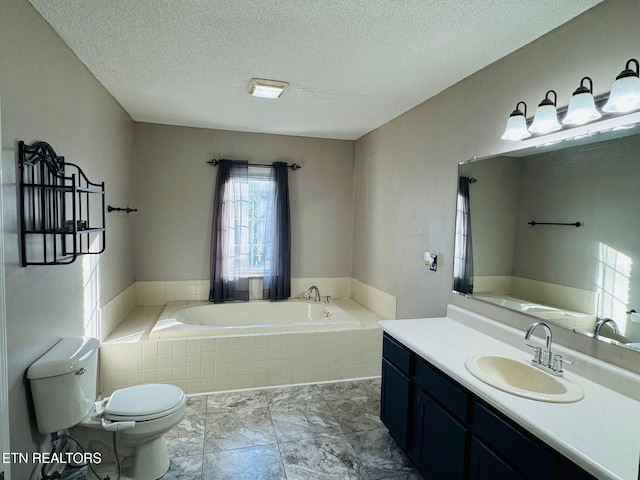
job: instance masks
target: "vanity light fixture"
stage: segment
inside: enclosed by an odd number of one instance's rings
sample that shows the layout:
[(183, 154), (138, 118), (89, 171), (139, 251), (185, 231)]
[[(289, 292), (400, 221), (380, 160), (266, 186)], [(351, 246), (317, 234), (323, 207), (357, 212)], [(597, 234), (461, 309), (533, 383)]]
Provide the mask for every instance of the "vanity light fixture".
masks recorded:
[[(608, 101), (603, 107), (603, 111), (609, 113), (626, 113), (640, 108), (640, 66), (638, 60), (634, 59), (630, 59), (626, 64), (625, 69), (616, 78), (611, 88), (610, 95)], [(630, 67), (633, 63), (635, 66), (635, 71)]]
[[(516, 109), (511, 114), (507, 122), (505, 130), (501, 138), (504, 140), (511, 140), (515, 141), (530, 137), (532, 135), (527, 128), (526, 117), (526, 113), (527, 107), (524, 101), (517, 102)], [(521, 104), (524, 106), (524, 112), (519, 108)]]
[[(535, 134), (547, 134), (561, 129), (562, 128), (557, 118), (557, 111), (556, 107), (557, 99), (557, 93), (553, 90), (548, 90), (544, 99), (539, 105), (535, 113), (533, 121), (528, 131)], [(550, 94), (553, 94), (553, 101), (549, 98)]]
[[(565, 125), (582, 125), (588, 123), (601, 117), (601, 115), (596, 109), (593, 94), (593, 83), (590, 77), (583, 77), (578, 88), (574, 92), (568, 106), (567, 114), (562, 122)], [(585, 81), (589, 81), (589, 88), (584, 85)]]
[(289, 84), (286, 82), (252, 78), (247, 89), (252, 96), (263, 98), (276, 99), (280, 97), (282, 93)]

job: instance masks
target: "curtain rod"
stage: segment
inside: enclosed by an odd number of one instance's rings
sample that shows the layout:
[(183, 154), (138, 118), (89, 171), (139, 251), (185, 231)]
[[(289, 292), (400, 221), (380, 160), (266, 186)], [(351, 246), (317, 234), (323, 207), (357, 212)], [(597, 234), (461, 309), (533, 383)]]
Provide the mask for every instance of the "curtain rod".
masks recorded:
[(528, 224), (533, 226), (540, 225), (547, 225), (566, 226), (572, 226), (579, 227), (582, 225), (581, 222), (564, 223), (550, 222), (542, 222), (530, 221), (532, 222), (528, 222)]
[[(294, 171), (298, 170), (302, 168), (299, 164), (295, 163), (291, 164), (287, 164), (287, 167), (290, 168)], [(218, 165), (220, 160), (216, 159), (212, 159), (206, 162), (206, 163), (214, 167)], [(269, 164), (249, 163), (247, 164), (250, 166), (270, 166)]]

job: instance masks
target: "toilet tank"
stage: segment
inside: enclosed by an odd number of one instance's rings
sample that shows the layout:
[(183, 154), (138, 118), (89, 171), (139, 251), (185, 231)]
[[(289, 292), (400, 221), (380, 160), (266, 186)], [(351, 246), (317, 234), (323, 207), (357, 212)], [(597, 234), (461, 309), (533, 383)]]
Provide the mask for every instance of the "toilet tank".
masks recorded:
[(31, 365), (27, 371), (39, 431), (44, 434), (51, 433), (69, 428), (79, 423), (93, 408), (97, 391), (98, 355), (99, 341), (91, 337), (65, 337)]

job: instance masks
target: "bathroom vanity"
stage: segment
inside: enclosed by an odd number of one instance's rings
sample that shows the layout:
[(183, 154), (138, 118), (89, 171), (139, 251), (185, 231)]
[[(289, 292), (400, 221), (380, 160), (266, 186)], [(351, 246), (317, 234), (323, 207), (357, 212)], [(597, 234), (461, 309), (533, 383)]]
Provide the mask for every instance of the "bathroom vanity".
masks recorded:
[[(449, 306), (447, 317), (379, 322), (384, 331), (383, 345), (381, 418), (398, 444), (409, 456), (427, 479), (637, 479), (640, 450), (640, 402), (609, 387), (617, 382), (624, 384), (639, 379), (623, 370), (613, 372), (611, 366), (559, 346), (553, 349), (573, 361), (575, 369), (605, 376), (613, 384), (604, 386), (590, 378), (567, 371), (566, 377), (584, 389), (584, 399), (570, 403), (554, 403), (516, 396), (488, 385), (471, 374), (465, 367), (465, 361), (472, 356), (482, 354), (501, 355), (528, 363), (532, 356), (525, 344), (523, 332), (454, 306)], [(528, 343), (542, 344), (540, 340), (532, 338)]]

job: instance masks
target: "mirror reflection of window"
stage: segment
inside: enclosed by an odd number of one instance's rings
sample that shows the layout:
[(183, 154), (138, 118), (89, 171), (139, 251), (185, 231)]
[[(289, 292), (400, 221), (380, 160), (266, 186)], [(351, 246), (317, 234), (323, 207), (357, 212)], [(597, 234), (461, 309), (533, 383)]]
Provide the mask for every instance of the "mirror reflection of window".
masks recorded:
[[(599, 297), (598, 316), (602, 318), (624, 318), (631, 307), (629, 297), (632, 266), (632, 259), (628, 256), (601, 242), (599, 243), (598, 268), (596, 282)], [(625, 335), (628, 329), (626, 323), (618, 322), (619, 333)]]
[(454, 290), (465, 294), (469, 294), (473, 293), (473, 283), (474, 279), (473, 262), (473, 254), (470, 209), (470, 197), (469, 186), (472, 181), (469, 177), (460, 176), (459, 180), (457, 201), (456, 224), (456, 233), (454, 253)]

